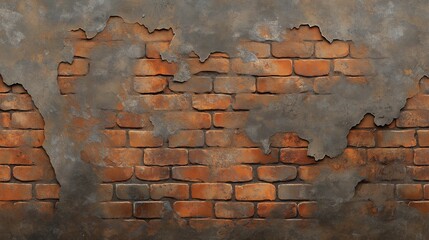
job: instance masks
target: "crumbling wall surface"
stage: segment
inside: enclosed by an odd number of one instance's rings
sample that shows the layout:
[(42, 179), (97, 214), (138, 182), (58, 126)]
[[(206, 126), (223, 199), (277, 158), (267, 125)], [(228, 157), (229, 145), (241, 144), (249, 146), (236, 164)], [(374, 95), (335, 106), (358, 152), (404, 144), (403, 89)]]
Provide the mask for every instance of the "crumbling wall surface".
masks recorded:
[(2, 239), (340, 239), (427, 239), (428, 186), (429, 174), (427, 156), (429, 118), (427, 65), (429, 4), (426, 0), (404, 1), (165, 1), (98, 1), (11, 0), (0, 3), (0, 163), (0, 235)]

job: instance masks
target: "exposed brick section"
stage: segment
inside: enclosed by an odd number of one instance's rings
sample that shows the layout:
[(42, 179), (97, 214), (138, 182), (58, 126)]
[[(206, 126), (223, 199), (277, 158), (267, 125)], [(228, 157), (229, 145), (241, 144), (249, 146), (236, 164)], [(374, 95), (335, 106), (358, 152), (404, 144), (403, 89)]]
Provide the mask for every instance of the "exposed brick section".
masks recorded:
[(346, 42), (338, 41), (334, 41), (330, 43), (324, 41), (322, 42), (317, 42), (315, 46), (315, 54), (317, 58), (339, 58), (347, 56), (349, 53), (349, 44)]
[(134, 72), (137, 76), (141, 76), (166, 75), (173, 75), (177, 72), (178, 68), (176, 64), (172, 63), (169, 63), (160, 59), (139, 59), (136, 63)]
[(383, 130), (381, 131), (377, 131), (376, 134), (376, 142), (378, 147), (412, 147), (416, 145), (415, 132), (415, 130)]
[(173, 149), (164, 148), (160, 149), (145, 149), (144, 152), (144, 163), (147, 165), (157, 165), (161, 166), (172, 165), (186, 165), (188, 162), (188, 155), (187, 150), (183, 149)]
[(167, 84), (167, 78), (163, 77), (136, 77), (134, 80), (134, 90), (139, 93), (156, 93), (161, 92), (166, 88)]
[(313, 218), (316, 216), (317, 210), (317, 202), (302, 202), (298, 204), (298, 211), (300, 216), (304, 218)]
[(61, 63), (58, 68), (58, 74), (61, 76), (69, 76), (73, 75), (77, 76), (86, 75), (89, 71), (89, 61), (85, 59), (74, 59), (72, 63), (71, 64), (67, 63)]
[(213, 212), (213, 205), (211, 202), (197, 201), (178, 201), (173, 204), (173, 208), (176, 213), (181, 217), (211, 217)]
[(216, 217), (221, 218), (245, 218), (252, 217), (254, 213), (254, 207), (253, 203), (243, 202), (219, 202), (215, 204), (215, 213)]
[(421, 184), (400, 184), (396, 185), (396, 192), (397, 196), (401, 199), (410, 200), (418, 200), (423, 198), (423, 188)]
[(352, 76), (365, 75), (372, 74), (373, 72), (373, 68), (371, 64), (368, 60), (348, 59), (342, 59), (340, 60), (334, 60), (334, 71), (343, 73), (345, 75)]
[(104, 183), (105, 182), (116, 182), (125, 181), (131, 178), (133, 174), (133, 168), (131, 167), (105, 167), (105, 168), (101, 170), (101, 177)]
[[(169, 82), (169, 89), (174, 92), (187, 92), (200, 93), (204, 93), (211, 92), (212, 90), (212, 79), (211, 77), (199, 76), (193, 76), (187, 81), (182, 83), (180, 82), (175, 82), (171, 80)], [(216, 86), (216, 81), (215, 83), (215, 88)]]
[(297, 171), (295, 167), (291, 166), (262, 166), (257, 169), (258, 178), (263, 181), (269, 182), (286, 181), (295, 179), (297, 175)]
[(235, 187), (236, 198), (237, 200), (252, 201), (271, 200), (275, 200), (276, 196), (276, 189), (274, 185), (266, 183), (258, 183), (256, 184), (250, 184), (240, 185)]
[(227, 164), (250, 163), (273, 163), (278, 161), (278, 152), (275, 148), (269, 155), (264, 154), (262, 150), (258, 148), (231, 148), (227, 149), (221, 148), (211, 148), (209, 149), (197, 149), (189, 151), (189, 159), (191, 163), (194, 163), (208, 165), (218, 165), (223, 163), (219, 162), (216, 162), (222, 159)]
[(231, 97), (227, 95), (219, 94), (206, 94), (202, 95), (194, 95), (192, 98), (192, 107), (198, 110), (224, 110), (228, 108), (231, 104)]
[[(374, 131), (370, 130), (350, 130), (350, 131), (347, 137), (348, 143), (349, 146), (360, 147), (374, 147), (375, 145), (375, 136)], [(379, 139), (377, 140), (381, 141), (383, 140)]]
[(159, 147), (163, 145), (163, 141), (162, 137), (155, 136), (153, 132), (151, 131), (129, 131), (130, 146), (133, 147)]
[(228, 59), (218, 58), (210, 58), (203, 62), (203, 63), (198, 60), (200, 59), (189, 59), (188, 62), (191, 74), (196, 74), (202, 72), (212, 72), (225, 73), (229, 72), (229, 61)]
[(246, 77), (242, 76), (234, 77), (226, 77), (220, 76), (215, 78), (214, 83), (214, 91), (217, 93), (224, 93), (228, 94), (237, 93), (248, 93), (255, 92), (256, 90), (256, 81), (254, 77)]
[(156, 201), (145, 201), (143, 202), (136, 202), (134, 205), (134, 216), (138, 218), (148, 218), (146, 219), (160, 218), (164, 217), (165, 212), (167, 211), (166, 206), (168, 206), (168, 202)]
[(259, 59), (254, 62), (244, 62), (240, 59), (232, 59), (231, 62), (231, 70), (236, 73), (240, 74), (244, 74), (260, 76), (268, 76), (272, 75), (277, 76), (288, 76), (292, 74), (292, 61), (288, 59)]
[(247, 112), (224, 112), (220, 113), (214, 113), (213, 116), (213, 122), (214, 126), (218, 127), (229, 128), (241, 128), (245, 126), (247, 120), (248, 114)]
[(30, 200), (32, 197), (32, 185), (30, 184), (9, 183), (0, 183), (0, 201), (22, 200)]
[(195, 183), (197, 184), (192, 184), (191, 188), (192, 198), (210, 200), (227, 200), (231, 199), (232, 195), (232, 187), (230, 184), (220, 183)]
[(148, 42), (146, 46), (146, 54), (147, 58), (161, 58), (160, 53), (167, 51), (169, 47), (169, 42)]
[(159, 181), (168, 179), (170, 176), (170, 171), (168, 167), (146, 166), (137, 166), (135, 169), (135, 175), (138, 179), (146, 181)]
[(300, 93), (307, 92), (312, 90), (312, 82), (310, 79), (297, 77), (261, 77), (257, 79), (257, 91), (263, 93), (270, 93), (285, 94)]
[(272, 53), (274, 57), (300, 58), (308, 58), (312, 56), (314, 51), (314, 44), (310, 42), (276, 42), (272, 43)]
[(181, 167), (173, 167), (172, 170), (172, 178), (178, 180), (190, 181), (194, 182), (203, 181), (208, 181), (210, 176), (210, 170), (208, 167), (204, 166), (183, 166)]
[(215, 181), (222, 182), (244, 182), (251, 181), (253, 178), (253, 172), (252, 167), (245, 165), (234, 165), (236, 166), (227, 167), (217, 168), (214, 173), (215, 177), (213, 177)]
[(414, 150), (414, 164), (417, 165), (429, 165), (429, 148), (419, 148)]
[(157, 200), (164, 198), (184, 199), (188, 199), (189, 197), (189, 185), (185, 184), (173, 183), (165, 183), (163, 184), (152, 184), (150, 187), (150, 195), (152, 199)]
[(293, 218), (297, 216), (297, 207), (295, 203), (281, 203), (265, 202), (263, 203), (258, 203), (257, 206), (257, 213), (260, 217), (267, 218)]
[(295, 60), (294, 63), (294, 70), (297, 75), (306, 76), (310, 77), (328, 75), (330, 70), (330, 61), (324, 60)]
[(307, 149), (284, 148), (283, 148), (280, 152), (280, 161), (284, 163), (290, 163), (297, 164), (301, 165), (312, 164), (316, 162), (312, 157), (307, 156)]

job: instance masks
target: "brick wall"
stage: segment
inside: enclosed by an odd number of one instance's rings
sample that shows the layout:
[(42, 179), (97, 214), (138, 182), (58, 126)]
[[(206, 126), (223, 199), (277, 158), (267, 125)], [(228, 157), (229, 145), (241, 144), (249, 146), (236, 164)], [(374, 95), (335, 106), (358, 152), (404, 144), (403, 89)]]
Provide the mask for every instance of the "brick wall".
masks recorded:
[[(377, 214), (379, 210), (370, 199), (378, 198), (406, 204), (429, 213), (429, 174), (429, 161), (426, 156), (429, 151), (429, 117), (428, 78), (421, 79), (419, 94), (408, 101), (399, 118), (387, 127), (375, 127), (372, 115), (366, 115), (360, 124), (349, 131), (347, 148), (341, 156), (317, 162), (307, 156), (307, 142), (292, 133), (278, 133), (271, 138), (271, 152), (265, 155), (260, 145), (247, 137), (244, 129), (249, 110), (267, 106), (284, 94), (328, 94), (342, 80), (359, 85), (368, 83), (366, 76), (373, 72), (367, 58), (371, 55), (363, 46), (355, 46), (352, 42), (336, 41), (329, 43), (322, 37), (318, 28), (305, 26), (288, 31), (283, 42), (265, 42), (243, 41), (241, 47), (257, 56), (257, 61), (246, 62), (235, 56), (229, 56), (223, 53), (214, 53), (202, 64), (194, 54), (187, 59), (192, 77), (186, 83), (173, 82), (173, 76), (178, 70), (178, 65), (160, 60), (160, 53), (167, 49), (173, 36), (172, 30), (160, 30), (149, 34), (146, 28), (136, 24), (126, 24), (113, 17), (105, 30), (89, 41), (81, 31), (72, 32), (69, 37), (75, 48), (74, 64), (60, 63), (58, 70), (58, 83), (61, 94), (67, 97), (79, 92), (78, 82), (91, 71), (91, 49), (99, 44), (113, 43), (132, 33), (145, 42), (145, 57), (136, 59), (130, 93), (145, 105), (145, 112), (131, 112), (120, 106), (114, 111), (109, 111), (108, 126), (103, 131), (109, 151), (103, 158), (104, 166), (101, 170), (102, 218), (155, 220), (174, 215), (190, 220), (191, 225), (212, 224), (207, 218), (223, 223), (247, 218), (264, 219), (272, 218), (291, 219), (307, 219), (316, 217), (318, 202), (313, 189), (315, 184), (327, 178), (325, 172), (340, 174), (354, 168), (363, 179), (357, 186), (353, 203), (358, 205), (364, 214)], [(2, 84), (0, 88), (1, 131), (0, 150), (0, 202), (17, 204), (33, 202), (52, 205), (58, 198), (58, 186), (46, 155), (41, 147), (43, 142), (43, 121), (24, 89), (18, 85), (9, 87)], [(166, 121), (175, 122), (176, 130), (166, 138), (156, 135), (150, 117), (162, 113)]]

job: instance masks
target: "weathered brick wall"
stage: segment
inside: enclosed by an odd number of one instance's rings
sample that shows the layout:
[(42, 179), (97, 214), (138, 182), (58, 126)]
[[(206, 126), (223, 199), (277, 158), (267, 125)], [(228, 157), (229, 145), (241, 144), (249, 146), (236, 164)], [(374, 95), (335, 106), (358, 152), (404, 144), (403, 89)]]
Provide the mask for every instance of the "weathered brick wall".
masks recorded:
[[(429, 185), (425, 185), (429, 179), (429, 161), (427, 157), (429, 142), (429, 119), (428, 78), (421, 79), (419, 94), (408, 101), (399, 118), (386, 127), (375, 127), (372, 115), (366, 115), (360, 124), (349, 131), (347, 148), (342, 155), (335, 158), (326, 158), (319, 162), (307, 156), (307, 142), (292, 133), (279, 133), (273, 136), (269, 154), (264, 154), (260, 144), (249, 139), (244, 130), (249, 110), (267, 106), (284, 94), (328, 94), (342, 81), (348, 81), (358, 86), (366, 84), (372, 71), (368, 59), (371, 55), (365, 48), (346, 41), (327, 42), (321, 35), (318, 28), (305, 26), (288, 31), (283, 42), (266, 41), (262, 42), (248, 41), (242, 43), (242, 48), (257, 57), (256, 61), (246, 62), (235, 56), (229, 56), (223, 53), (214, 53), (202, 64), (195, 55), (189, 56), (188, 62), (192, 78), (185, 83), (173, 82), (173, 76), (180, 66), (160, 60), (160, 52), (166, 51), (173, 36), (172, 31), (164, 30), (151, 33), (138, 24), (126, 24), (113, 17), (105, 30), (92, 39), (86, 39), (82, 31), (71, 32), (70, 40), (75, 48), (75, 58), (73, 64), (60, 63), (58, 70), (58, 87), (63, 97), (71, 97), (80, 91), (78, 82), (91, 71), (91, 49), (100, 44), (114, 44), (127, 34), (136, 35), (145, 42), (145, 57), (135, 61), (133, 82), (129, 93), (138, 99), (145, 112), (126, 111), (123, 105), (108, 113), (106, 119), (109, 123), (103, 131), (109, 151), (100, 159), (93, 159), (91, 153), (82, 153), (83, 159), (101, 166), (100, 173), (103, 182), (100, 187), (102, 218), (110, 218), (154, 220), (174, 215), (190, 220), (191, 226), (203, 228), (214, 223), (229, 224), (231, 220), (250, 218), (261, 219), (275, 218), (288, 219), (315, 218), (319, 196), (312, 190), (314, 184), (326, 179), (326, 172), (340, 174), (354, 168), (363, 179), (356, 188), (354, 202), (364, 214), (378, 214), (380, 210), (369, 199), (386, 199), (395, 203), (404, 203), (429, 213)], [(0, 89), (1, 128), (0, 133), (0, 202), (8, 204), (38, 203), (50, 205), (53, 209), (59, 191), (49, 159), (42, 149), (43, 137), (43, 120), (31, 101), (31, 97), (19, 86), (8, 86), (1, 84)], [(161, 113), (165, 122), (174, 123), (171, 134), (164, 138), (156, 133), (150, 118)], [(80, 119), (84, 125), (87, 120)]]

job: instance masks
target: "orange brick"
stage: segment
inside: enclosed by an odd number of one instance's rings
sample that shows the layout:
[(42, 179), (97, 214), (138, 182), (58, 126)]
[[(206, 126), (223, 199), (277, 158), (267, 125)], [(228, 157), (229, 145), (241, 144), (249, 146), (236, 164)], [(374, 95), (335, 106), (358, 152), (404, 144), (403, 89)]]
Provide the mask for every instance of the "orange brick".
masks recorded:
[(317, 202), (302, 202), (298, 204), (298, 209), (299, 215), (303, 218), (312, 218), (316, 217), (317, 211)]
[(0, 183), (0, 201), (7, 201), (26, 200), (30, 200), (32, 197), (32, 185), (30, 184), (9, 183), (8, 183)]
[(138, 59), (135, 65), (134, 72), (136, 75), (140, 76), (165, 75), (173, 75), (177, 72), (178, 68), (176, 64), (167, 62), (160, 59)]
[(373, 67), (371, 62), (367, 60), (355, 59), (336, 59), (338, 60), (334, 60), (334, 71), (343, 73), (345, 75), (352, 76), (365, 75), (369, 75), (373, 73)]
[(261, 164), (272, 163), (278, 162), (278, 150), (273, 148), (270, 154), (266, 154), (259, 148), (208, 148), (206, 149), (193, 149), (189, 150), (189, 158), (190, 162), (195, 164), (214, 165), (230, 164), (247, 163), (257, 163)]
[(206, 140), (206, 144), (211, 147), (223, 147), (232, 146), (232, 138), (233, 132), (228, 130), (207, 130), (205, 134)]
[(378, 147), (412, 147), (416, 145), (415, 132), (415, 130), (380, 130), (376, 131), (376, 142)]
[(267, 183), (253, 183), (255, 184), (250, 184), (240, 185), (235, 187), (235, 192), (236, 198), (237, 200), (248, 201), (275, 200), (276, 196), (276, 188), (274, 185)]
[(213, 205), (211, 202), (199, 201), (177, 201), (173, 204), (173, 208), (176, 213), (181, 217), (187, 218), (188, 217), (211, 217), (212, 215), (213, 209)]
[(401, 111), (396, 123), (398, 127), (429, 127), (429, 111), (425, 110), (403, 110), (405, 111)]
[(4, 164), (23, 165), (29, 165), (33, 164), (33, 160), (36, 156), (39, 157), (43, 155), (42, 151), (38, 149), (27, 149), (27, 150), (16, 148), (0, 148), (0, 164)]
[(3, 79), (0, 75), (0, 93), (5, 93), (10, 91), (11, 89), (11, 87), (4, 83)]
[(143, 202), (135, 202), (134, 207), (134, 216), (138, 218), (151, 218), (149, 219), (158, 218), (163, 218), (166, 212), (167, 212), (167, 208), (169, 204), (168, 202), (156, 201), (145, 201)]
[(271, 146), (276, 147), (305, 147), (309, 146), (307, 141), (300, 138), (297, 134), (293, 133), (277, 133), (270, 138)]
[(133, 148), (109, 148), (107, 152), (107, 156), (103, 159), (104, 161), (114, 165), (117, 166), (132, 166), (141, 165), (143, 156), (141, 149)]
[(151, 166), (153, 167), (145, 166), (137, 166), (135, 169), (135, 174), (138, 179), (146, 181), (159, 181), (168, 179), (170, 175), (170, 171), (168, 167), (161, 167)]
[(297, 77), (259, 77), (257, 80), (257, 91), (261, 93), (281, 93), (285, 94), (300, 93), (307, 92), (312, 90), (312, 82), (310, 79)]
[(419, 146), (422, 147), (428, 147), (429, 145), (429, 130), (417, 130), (418, 142)]
[(3, 147), (20, 147), (24, 146), (41, 147), (44, 141), (44, 135), (43, 130), (0, 130), (0, 146)]
[(315, 76), (319, 76), (328, 75), (330, 71), (330, 61), (328, 60), (294, 60), (294, 68), (295, 72), (297, 75), (313, 77)]
[(44, 166), (17, 166), (13, 168), (13, 177), (21, 181), (28, 181), (47, 180), (51, 180), (55, 179), (54, 173), (53, 173), (52, 169), (48, 168)]
[(429, 184), (425, 184), (424, 187), (424, 197), (425, 199), (429, 199)]
[(307, 149), (287, 148), (282, 148), (280, 152), (280, 161), (284, 163), (289, 163), (303, 165), (316, 163), (315, 159), (311, 157), (307, 156)]
[(191, 74), (196, 74), (202, 72), (209, 72), (228, 73), (229, 71), (229, 59), (219, 58), (209, 58), (204, 62), (200, 62), (199, 59), (188, 59), (187, 62), (189, 65), (190, 70)]
[(282, 203), (268, 202), (264, 202), (262, 203), (258, 203), (257, 206), (257, 212), (259, 216), (259, 217), (268, 218), (293, 218), (297, 216), (297, 205), (294, 203)]
[(131, 167), (104, 167), (101, 172), (101, 177), (104, 183), (105, 182), (115, 182), (126, 181), (130, 179), (132, 177), (133, 173), (133, 168)]
[(162, 198), (172, 198), (181, 200), (190, 198), (189, 197), (189, 187), (187, 184), (173, 183), (166, 183), (162, 184), (152, 184), (150, 187), (150, 194), (152, 199), (157, 200), (161, 199)]
[(120, 114), (119, 112), (117, 119), (117, 123), (120, 127), (131, 128), (139, 128), (151, 126), (149, 115), (143, 114), (138, 114), (125, 112), (121, 112)]
[(249, 181), (253, 179), (253, 172), (252, 167), (244, 165), (233, 165), (235, 166), (217, 168), (213, 169), (213, 174), (212, 178), (218, 182), (244, 182)]
[(219, 112), (213, 114), (213, 123), (215, 127), (234, 128), (241, 128), (245, 127), (247, 120), (248, 116), (248, 112)]
[(253, 203), (243, 202), (217, 202), (215, 205), (215, 214), (217, 218), (228, 218), (232, 219), (237, 218), (245, 218), (252, 217), (254, 214), (254, 207)]
[(429, 214), (429, 201), (412, 201), (407, 204), (411, 207), (415, 208), (419, 211), (424, 214)]
[(241, 50), (245, 50), (250, 52), (254, 54), (256, 57), (261, 58), (266, 58), (270, 56), (270, 44), (266, 43), (256, 42), (245, 41), (240, 43), (238, 49)]
[(0, 127), (3, 128), (9, 128), (11, 125), (11, 114), (8, 112), (1, 112), (0, 115)]
[(163, 52), (167, 51), (170, 45), (170, 42), (150, 42), (146, 44), (146, 54), (147, 58), (161, 58), (160, 54)]
[(126, 131), (124, 130), (103, 130), (103, 132), (107, 145), (113, 147), (124, 147), (126, 144)]
[(348, 144), (349, 146), (362, 147), (374, 147), (375, 145), (375, 140), (374, 131), (368, 130), (350, 130), (348, 135), (347, 138)]
[(174, 133), (175, 134), (169, 136), (168, 140), (169, 144), (169, 147), (202, 147), (204, 144), (204, 132), (200, 130), (181, 130), (183, 131), (178, 131)]
[(232, 195), (232, 187), (230, 184), (220, 183), (195, 183), (197, 184), (192, 184), (191, 187), (192, 198), (198, 199), (211, 200), (227, 200), (231, 199)]
[(134, 80), (134, 90), (139, 93), (157, 93), (161, 92), (166, 88), (167, 84), (167, 78), (163, 77), (153, 76), (155, 77), (135, 77)]
[(322, 41), (324, 42), (317, 42), (315, 46), (315, 54), (317, 58), (339, 58), (347, 56), (349, 53), (349, 45), (347, 42), (339, 41), (334, 41), (330, 43), (326, 41)]
[(411, 110), (415, 110), (413, 109), (420, 110), (429, 110), (429, 95), (422, 94), (418, 94), (412, 97), (413, 98), (408, 99), (404, 108), (404, 109)]
[(234, 131), (232, 137), (233, 146), (236, 147), (260, 147), (260, 144), (255, 142), (249, 137), (247, 135), (244, 130), (232, 130)]
[(308, 58), (312, 56), (314, 51), (314, 44), (311, 42), (295, 42), (285, 41), (283, 42), (273, 42), (272, 45), (272, 53), (274, 57), (299, 58)]
[(374, 116), (370, 114), (366, 114), (359, 124), (355, 126), (357, 127), (354, 128), (372, 128), (376, 127), (374, 121)]
[(416, 148), (418, 149), (414, 149), (414, 164), (417, 165), (429, 165), (429, 148)]
[(163, 145), (163, 141), (162, 137), (156, 136), (155, 136), (153, 131), (137, 131), (131, 130), (130, 132), (129, 130), (130, 146), (133, 147), (159, 147)]
[(36, 194), (36, 198), (39, 199), (59, 199), (60, 193), (60, 186), (57, 184), (38, 184), (35, 186)]
[(309, 40), (314, 41), (323, 40), (323, 38), (320, 31), (318, 27), (311, 27), (307, 25), (302, 25), (298, 27), (300, 28), (294, 28), (290, 30), (287, 31), (285, 36), (283, 37), (287, 40), (298, 40), (300, 41), (305, 40)]
[(100, 217), (105, 218), (128, 218), (132, 216), (132, 203), (130, 202), (104, 202), (100, 203)]
[(25, 110), (30, 110), (34, 109), (31, 97), (27, 94), (0, 94), (0, 110), (6, 111), (13, 110), (22, 110), (27, 111)]
[(397, 148), (375, 148), (371, 149), (368, 149), (367, 152), (368, 156), (368, 160), (372, 161), (376, 161), (384, 164), (391, 163), (395, 161), (398, 161), (411, 164), (413, 160), (413, 150), (411, 149)]
[(13, 128), (24, 129), (43, 129), (44, 125), (44, 122), (42, 116), (37, 112), (14, 112), (13, 114), (12, 112), (11, 124)]
[(188, 181), (192, 181), (195, 182), (202, 181), (204, 182), (209, 180), (210, 176), (210, 169), (206, 166), (183, 166), (179, 167), (173, 167), (172, 170), (172, 178), (176, 180)]
[(0, 165), (0, 182), (7, 181), (9, 181), (11, 178), (11, 170), (9, 166)]
[(268, 94), (256, 94), (243, 93), (235, 95), (235, 100), (233, 104), (233, 109), (236, 110), (245, 110), (263, 108), (267, 107), (281, 100), (280, 95)]
[(259, 59), (253, 62), (244, 62), (240, 59), (232, 59), (231, 62), (231, 70), (238, 74), (244, 74), (260, 76), (288, 76), (292, 74), (292, 61), (288, 59)]
[(72, 63), (71, 64), (63, 62), (59, 64), (58, 70), (58, 74), (61, 76), (70, 76), (74, 75), (75, 76), (82, 75), (86, 75), (89, 71), (89, 61), (85, 59), (74, 59)]
[(306, 182), (311, 182), (317, 180), (317, 179), (320, 175), (321, 171), (322, 168), (320, 166), (316, 165), (312, 165), (310, 166), (301, 166), (298, 168), (298, 172), (299, 178), (300, 179)]
[(295, 179), (297, 175), (297, 171), (295, 167), (293, 166), (259, 166), (257, 170), (258, 178), (263, 181), (269, 182), (286, 181)]
[(193, 95), (192, 98), (192, 107), (198, 110), (224, 110), (228, 108), (231, 104), (231, 98), (229, 95), (219, 94), (201, 94), (197, 95)]
[(217, 93), (225, 93), (229, 94), (236, 93), (246, 93), (255, 92), (256, 88), (255, 82), (255, 78), (254, 77), (242, 76), (233, 77), (227, 76), (219, 76), (215, 78), (214, 83), (214, 91)]
[(169, 89), (174, 92), (187, 92), (200, 93), (204, 93), (211, 92), (212, 90), (212, 79), (211, 77), (201, 76), (192, 76), (190, 79), (185, 82), (176, 82), (172, 80), (169, 81)]
[(401, 199), (410, 200), (418, 200), (423, 198), (423, 189), (421, 184), (397, 184), (396, 187), (396, 192), (397, 196)]
[(149, 148), (144, 150), (144, 163), (147, 165), (156, 165), (160, 166), (175, 165), (186, 165), (188, 162), (188, 151), (185, 149), (169, 149), (165, 148), (157, 149), (149, 149)]

